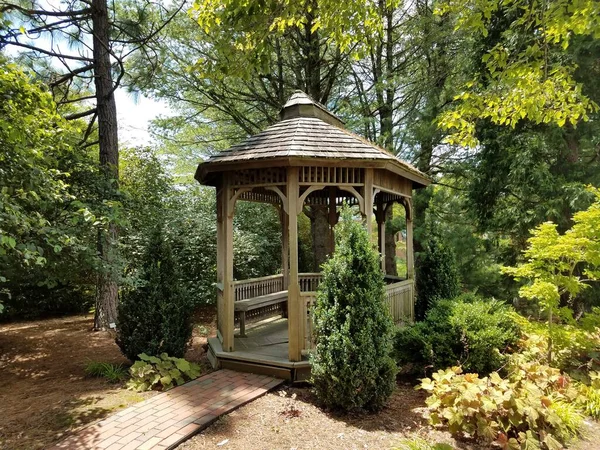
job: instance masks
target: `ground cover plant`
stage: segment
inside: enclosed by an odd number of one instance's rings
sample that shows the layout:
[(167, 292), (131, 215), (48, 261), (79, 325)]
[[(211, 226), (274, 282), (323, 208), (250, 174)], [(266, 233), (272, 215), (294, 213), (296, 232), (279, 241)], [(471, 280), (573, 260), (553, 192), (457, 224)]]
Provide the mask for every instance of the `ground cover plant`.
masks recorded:
[(158, 356), (150, 356), (143, 353), (137, 356), (140, 358), (131, 367), (129, 371), (131, 378), (127, 384), (128, 388), (136, 391), (159, 390), (165, 391), (179, 385), (198, 377), (201, 373), (199, 365), (190, 362), (182, 358), (171, 357), (165, 353)]
[(99, 377), (107, 379), (109, 382), (116, 383), (123, 381), (127, 376), (127, 371), (123, 364), (117, 364), (94, 361), (90, 361), (85, 366), (85, 371), (86, 375), (94, 377)]

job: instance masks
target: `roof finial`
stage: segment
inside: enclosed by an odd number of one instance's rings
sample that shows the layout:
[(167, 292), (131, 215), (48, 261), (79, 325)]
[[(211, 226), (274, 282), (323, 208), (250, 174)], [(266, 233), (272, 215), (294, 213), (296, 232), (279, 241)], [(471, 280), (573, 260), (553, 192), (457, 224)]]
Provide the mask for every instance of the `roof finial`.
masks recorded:
[(304, 92), (300, 90), (295, 90), (280, 112), (280, 120), (286, 120), (301, 117), (310, 117), (317, 118), (325, 122), (344, 129), (344, 122), (338, 117), (332, 113), (324, 106), (310, 97)]

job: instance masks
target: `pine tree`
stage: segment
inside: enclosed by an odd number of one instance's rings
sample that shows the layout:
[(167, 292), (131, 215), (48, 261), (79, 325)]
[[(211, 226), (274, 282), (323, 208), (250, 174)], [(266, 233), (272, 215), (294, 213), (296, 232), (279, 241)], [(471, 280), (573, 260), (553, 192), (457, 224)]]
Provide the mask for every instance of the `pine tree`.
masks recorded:
[(341, 220), (336, 229), (336, 248), (333, 257), (323, 265), (323, 281), (320, 285), (315, 308), (315, 326), (317, 342), (312, 364), (313, 383), (318, 396), (326, 406), (347, 411), (363, 408), (373, 410), (379, 410), (392, 393), (395, 386), (396, 365), (390, 356), (392, 345), (393, 322), (384, 302), (384, 283), (378, 254), (370, 242), (365, 228), (353, 218), (350, 208), (345, 207), (341, 215)]
[(179, 285), (179, 279), (170, 246), (163, 238), (161, 229), (157, 229), (150, 238), (143, 260), (141, 279), (142, 286), (124, 294), (118, 308), (118, 335), (116, 341), (125, 356), (134, 362), (140, 353), (158, 355), (164, 352), (170, 356), (183, 357), (192, 333), (192, 325), (191, 321), (192, 303), (189, 297)]

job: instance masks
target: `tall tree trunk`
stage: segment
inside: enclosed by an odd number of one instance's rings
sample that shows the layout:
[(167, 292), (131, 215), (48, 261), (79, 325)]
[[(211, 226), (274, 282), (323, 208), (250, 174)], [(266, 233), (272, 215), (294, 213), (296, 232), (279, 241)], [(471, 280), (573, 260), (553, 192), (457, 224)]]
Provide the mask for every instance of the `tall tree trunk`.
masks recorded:
[[(118, 186), (118, 137), (117, 118), (109, 48), (109, 22), (107, 0), (92, 0), (92, 8), (94, 78), (96, 93), (99, 139), (99, 153), (100, 167), (105, 180), (105, 199), (112, 199)], [(100, 232), (98, 239), (98, 249), (103, 265), (98, 276), (96, 290), (96, 306), (94, 322), (94, 328), (100, 330), (107, 330), (116, 322), (117, 316), (118, 289), (114, 267), (116, 256), (117, 227), (112, 222), (106, 232)]]
[(311, 222), (312, 248), (314, 259), (314, 271), (320, 271), (321, 266), (333, 251), (331, 247), (329, 216), (329, 212), (327, 206), (323, 205), (311, 205), (313, 206), (308, 206), (304, 209), (305, 213), (309, 218)]

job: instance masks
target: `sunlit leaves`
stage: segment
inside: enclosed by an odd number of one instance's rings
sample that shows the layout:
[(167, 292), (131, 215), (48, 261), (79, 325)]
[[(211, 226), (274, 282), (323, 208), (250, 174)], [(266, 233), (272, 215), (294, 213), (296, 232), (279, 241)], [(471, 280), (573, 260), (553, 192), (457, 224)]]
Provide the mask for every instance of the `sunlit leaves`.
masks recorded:
[(568, 311), (559, 307), (561, 296), (566, 295), (570, 300), (590, 285), (589, 281), (600, 279), (600, 190), (596, 188), (588, 188), (596, 195), (596, 202), (586, 210), (576, 213), (573, 218), (574, 226), (562, 235), (557, 232), (555, 223), (547, 222), (537, 227), (528, 241), (529, 246), (524, 252), (525, 261), (516, 267), (507, 267), (502, 270), (520, 280), (527, 280), (526, 284), (518, 291), (523, 297), (537, 302), (547, 313), (562, 315), (568, 318)]
[(600, 38), (600, 3), (592, 0), (550, 0), (532, 3), (524, 0), (507, 0), (500, 2), (485, 0), (447, 0), (440, 4), (436, 12), (441, 15), (448, 14), (455, 18), (457, 30), (474, 32), (486, 36), (493, 16), (498, 15), (511, 18), (512, 24), (503, 32), (499, 43), (485, 53), (482, 59), (484, 73), (476, 74), (477, 80), (465, 86), (465, 91), (456, 98), (458, 106), (440, 117), (439, 123), (441, 127), (452, 132), (448, 142), (469, 146), (478, 145), (474, 124), (481, 119), (488, 119), (493, 123), (514, 128), (519, 121), (524, 119), (536, 123), (553, 123), (561, 127), (588, 120), (589, 114), (598, 111), (598, 105), (587, 97), (573, 77), (576, 66), (563, 56), (575, 34)]

